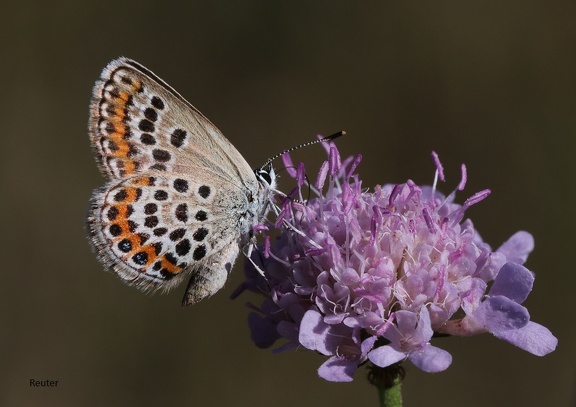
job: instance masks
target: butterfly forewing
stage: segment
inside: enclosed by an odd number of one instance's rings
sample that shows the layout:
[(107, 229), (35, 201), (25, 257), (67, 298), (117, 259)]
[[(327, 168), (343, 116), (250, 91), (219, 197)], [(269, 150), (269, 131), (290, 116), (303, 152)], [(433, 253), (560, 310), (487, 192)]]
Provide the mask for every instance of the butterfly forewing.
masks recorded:
[(152, 73), (134, 61), (125, 58), (121, 58), (110, 63), (104, 70), (100, 79), (94, 87), (90, 122), (91, 139), (103, 173), (109, 177), (118, 178), (151, 169), (163, 171), (190, 172), (190, 166), (210, 169), (237, 182), (238, 178), (250, 187), (256, 183), (253, 171), (241, 155), (210, 121), (175, 91)]

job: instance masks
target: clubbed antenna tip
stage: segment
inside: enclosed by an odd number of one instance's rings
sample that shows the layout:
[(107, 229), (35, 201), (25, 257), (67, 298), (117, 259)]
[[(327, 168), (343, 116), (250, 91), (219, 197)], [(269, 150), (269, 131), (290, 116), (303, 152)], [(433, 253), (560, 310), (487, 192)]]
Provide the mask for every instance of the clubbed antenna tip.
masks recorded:
[(338, 132), (326, 137), (308, 142), (289, 148), (270, 158), (266, 162), (262, 167), (263, 169), (271, 163), (271, 162), (285, 154), (301, 148), (320, 143), (325, 142), (331, 141), (347, 134), (345, 131), (340, 131)]

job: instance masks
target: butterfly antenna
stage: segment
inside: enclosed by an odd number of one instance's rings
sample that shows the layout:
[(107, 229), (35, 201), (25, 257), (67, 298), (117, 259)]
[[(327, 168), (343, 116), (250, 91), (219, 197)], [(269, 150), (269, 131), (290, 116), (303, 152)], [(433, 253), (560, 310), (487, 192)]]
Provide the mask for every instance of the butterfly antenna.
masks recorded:
[(320, 143), (325, 142), (331, 141), (347, 134), (345, 131), (340, 131), (338, 132), (326, 137), (308, 142), (289, 148), (270, 158), (266, 162), (261, 168), (267, 167), (271, 162), (285, 154), (301, 148), (309, 146)]

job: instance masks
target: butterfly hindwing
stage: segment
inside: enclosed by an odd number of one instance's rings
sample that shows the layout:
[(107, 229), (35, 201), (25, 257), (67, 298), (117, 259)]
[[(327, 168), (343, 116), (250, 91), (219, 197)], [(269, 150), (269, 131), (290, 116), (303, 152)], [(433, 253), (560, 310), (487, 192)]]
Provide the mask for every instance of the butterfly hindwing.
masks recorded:
[[(107, 267), (112, 269), (129, 284), (145, 290), (168, 289), (178, 284), (186, 273), (193, 270), (200, 273), (208, 270), (221, 261), (221, 253), (229, 246), (238, 247), (239, 232), (234, 228), (237, 215), (214, 205), (214, 200), (242, 200), (243, 196), (234, 188), (217, 191), (207, 182), (189, 179), (185, 176), (166, 175), (160, 172), (149, 175), (138, 175), (118, 181), (112, 181), (94, 194), (88, 219), (88, 223), (93, 244)], [(235, 256), (227, 262), (234, 262)]]

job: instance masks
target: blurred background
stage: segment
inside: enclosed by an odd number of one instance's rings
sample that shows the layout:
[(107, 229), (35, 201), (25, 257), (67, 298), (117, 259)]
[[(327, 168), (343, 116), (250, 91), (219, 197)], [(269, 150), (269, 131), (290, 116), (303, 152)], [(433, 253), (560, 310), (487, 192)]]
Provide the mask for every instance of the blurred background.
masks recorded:
[[(366, 187), (411, 179), (420, 184), (432, 183), (434, 167), (429, 153), (435, 149), (443, 162), (448, 182), (439, 187), (448, 194), (459, 182), (460, 163), (468, 165), (469, 183), (456, 199), (460, 202), (481, 189), (492, 188), (493, 195), (467, 212), (486, 241), (496, 248), (517, 230), (529, 230), (537, 244), (526, 265), (537, 274), (535, 287), (526, 303), (533, 320), (546, 326), (560, 339), (557, 351), (543, 358), (535, 357), (489, 335), (435, 340), (434, 344), (453, 353), (453, 365), (443, 373), (425, 374), (408, 365), (403, 395), (408, 406), (576, 406), (576, 330), (571, 311), (576, 308), (576, 270), (571, 260), (575, 244), (576, 106), (576, 2), (567, 1), (413, 1), (409, 2), (283, 1), (131, 1), (0, 1), (0, 169), (0, 236), (1, 240), (0, 325), (0, 406), (132, 406), (176, 405), (209, 406), (377, 405), (376, 392), (367, 382), (362, 368), (353, 383), (335, 384), (318, 379), (316, 370), (325, 358), (305, 350), (276, 355), (252, 345), (247, 324), (249, 294), (231, 302), (229, 295), (244, 278), (239, 260), (223, 292), (191, 308), (180, 308), (184, 286), (166, 295), (144, 295), (103, 270), (88, 246), (84, 225), (90, 192), (104, 182), (96, 167), (87, 136), (88, 106), (94, 82), (108, 61), (122, 55), (135, 59), (162, 77), (216, 124), (254, 167), (287, 147), (344, 129), (349, 135), (337, 142), (342, 155), (362, 154), (364, 158), (358, 170)], [(305, 161), (313, 175), (326, 155), (317, 145), (297, 152), (292, 158)], [(29, 380), (59, 380), (57, 388), (30, 388)]]

